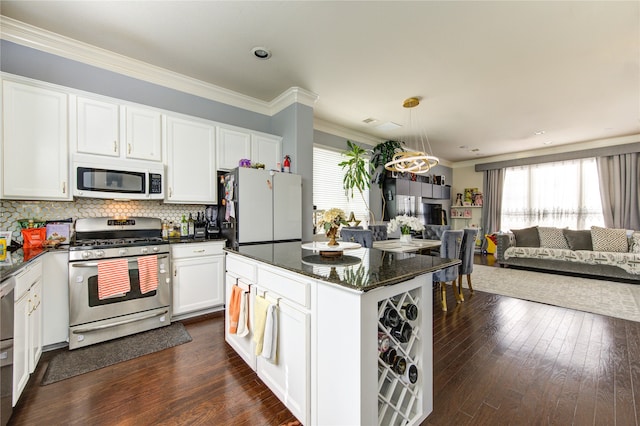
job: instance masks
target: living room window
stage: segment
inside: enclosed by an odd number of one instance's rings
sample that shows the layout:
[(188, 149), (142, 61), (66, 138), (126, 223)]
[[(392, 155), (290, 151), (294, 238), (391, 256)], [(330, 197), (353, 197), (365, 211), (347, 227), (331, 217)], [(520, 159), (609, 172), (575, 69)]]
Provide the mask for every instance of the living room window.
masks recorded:
[(505, 168), (501, 218), (501, 226), (503, 230), (518, 229), (536, 225), (541, 226), (567, 227), (571, 229), (588, 229), (592, 226), (604, 226), (597, 167), (595, 158), (573, 160)]
[(314, 146), (313, 153), (313, 203), (317, 210), (327, 210), (331, 208), (339, 208), (343, 210), (347, 216), (353, 211), (356, 218), (363, 221), (369, 217), (367, 207), (364, 200), (369, 200), (369, 192), (367, 188), (363, 193), (363, 197), (355, 190), (352, 198), (346, 195), (343, 186), (344, 171), (338, 164), (346, 159), (339, 151)]

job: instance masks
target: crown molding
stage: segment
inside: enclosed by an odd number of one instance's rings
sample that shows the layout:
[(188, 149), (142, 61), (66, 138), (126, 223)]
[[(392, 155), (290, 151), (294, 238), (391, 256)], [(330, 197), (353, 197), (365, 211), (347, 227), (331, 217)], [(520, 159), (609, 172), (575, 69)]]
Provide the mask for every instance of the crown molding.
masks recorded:
[(343, 127), (337, 124), (314, 117), (314, 129), (320, 131), (352, 140), (355, 140), (362, 143), (366, 143), (374, 146), (383, 141), (383, 139), (377, 138), (367, 134)]
[(313, 107), (319, 96), (298, 87), (293, 87), (285, 91), (270, 102), (266, 102), (258, 99), (192, 78), (85, 43), (0, 15), (0, 38), (25, 46), (107, 70), (222, 103), (261, 114), (270, 116), (297, 102)]
[(535, 150), (521, 151), (514, 153), (488, 157), (478, 158), (478, 159), (456, 162), (452, 163), (452, 168), (474, 167), (478, 164), (492, 163), (496, 162), (514, 160), (554, 154), (559, 154), (598, 148), (603, 148), (640, 142), (640, 134), (633, 134), (624, 136), (600, 139), (573, 143)]

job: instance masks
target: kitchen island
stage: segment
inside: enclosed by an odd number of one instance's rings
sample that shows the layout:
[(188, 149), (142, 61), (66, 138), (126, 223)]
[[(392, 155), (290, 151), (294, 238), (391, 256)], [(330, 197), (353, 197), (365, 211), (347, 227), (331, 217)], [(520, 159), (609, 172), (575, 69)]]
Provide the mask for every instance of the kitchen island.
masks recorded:
[(459, 260), (404, 253), (394, 253), (362, 248), (346, 250), (340, 258), (323, 258), (316, 251), (303, 249), (299, 242), (241, 246), (237, 249), (226, 249), (226, 306), (235, 284), (248, 294), (250, 323), (252, 327), (256, 297), (264, 297), (271, 304), (278, 305), (277, 356), (275, 362), (255, 354), (255, 343), (251, 332), (243, 337), (229, 332), (229, 309), (226, 310), (226, 340), (304, 425), (365, 425), (420, 424), (432, 410), (433, 391), (432, 342), (432, 272), (458, 264)]

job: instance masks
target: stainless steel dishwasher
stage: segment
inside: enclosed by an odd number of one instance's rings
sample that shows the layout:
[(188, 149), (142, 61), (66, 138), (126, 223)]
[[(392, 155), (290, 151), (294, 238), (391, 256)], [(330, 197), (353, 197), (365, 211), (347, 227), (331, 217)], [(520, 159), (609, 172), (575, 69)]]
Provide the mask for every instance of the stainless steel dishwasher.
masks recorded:
[(7, 424), (12, 413), (13, 366), (14, 309), (14, 278), (11, 277), (0, 284), (0, 425), (3, 426)]

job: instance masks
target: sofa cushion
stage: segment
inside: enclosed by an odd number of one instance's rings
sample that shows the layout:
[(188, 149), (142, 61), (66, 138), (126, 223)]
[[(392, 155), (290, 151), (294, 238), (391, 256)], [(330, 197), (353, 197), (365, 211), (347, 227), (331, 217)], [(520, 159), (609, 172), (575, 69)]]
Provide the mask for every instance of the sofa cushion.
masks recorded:
[(640, 253), (640, 232), (635, 232), (631, 235), (629, 247), (629, 252), (634, 253)]
[(594, 251), (607, 252), (628, 252), (628, 242), (625, 229), (602, 228), (596, 226), (592, 226), (591, 229), (592, 242)]
[(593, 250), (593, 246), (592, 242), (591, 231), (587, 230), (575, 230), (563, 229), (563, 234), (571, 250)]
[(554, 227), (538, 227), (538, 231), (540, 240), (540, 247), (566, 249), (570, 248), (564, 236), (563, 229)]
[(521, 229), (511, 229), (511, 232), (514, 234), (516, 242), (516, 247), (540, 247), (540, 239), (537, 226)]

